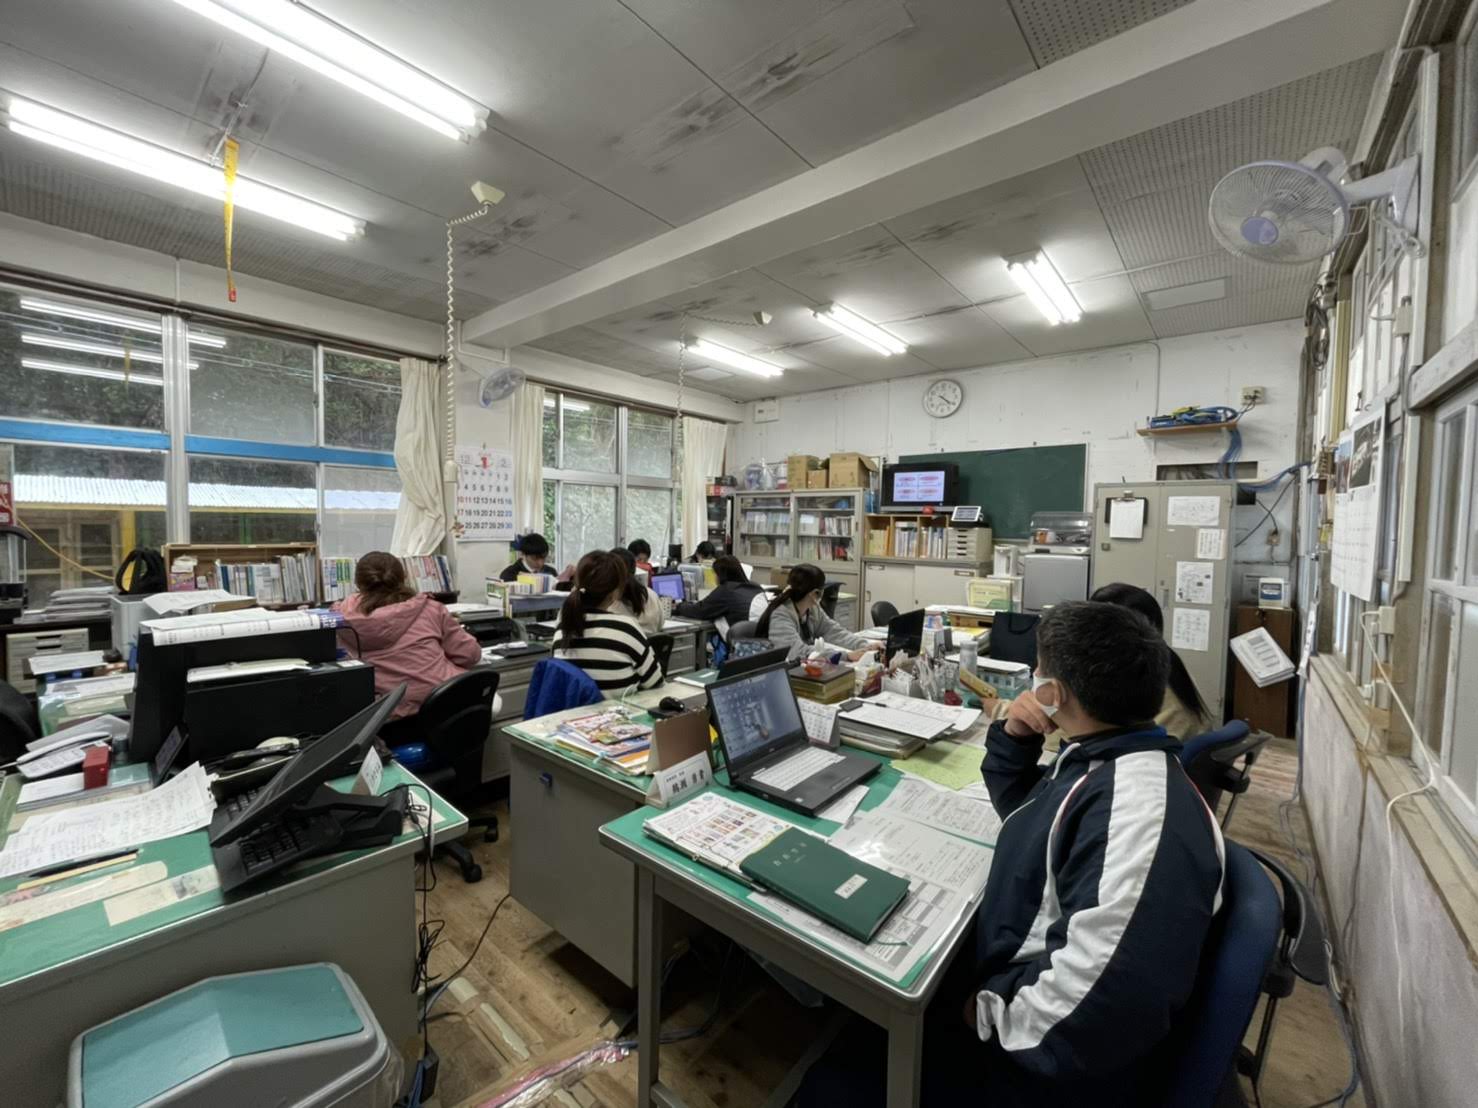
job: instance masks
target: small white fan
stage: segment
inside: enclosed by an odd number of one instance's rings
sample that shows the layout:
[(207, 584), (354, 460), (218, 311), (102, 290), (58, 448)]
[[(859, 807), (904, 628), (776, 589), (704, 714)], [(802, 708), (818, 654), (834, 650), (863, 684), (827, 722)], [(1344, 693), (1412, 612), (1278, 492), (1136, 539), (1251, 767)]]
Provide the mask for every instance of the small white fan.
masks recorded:
[(488, 408), (498, 401), (512, 395), (525, 380), (525, 374), (519, 369), (511, 367), (486, 375), (482, 380), (479, 395), (479, 402), (482, 407)]
[[(1277, 264), (1304, 264), (1329, 254), (1349, 232), (1351, 206), (1373, 202), (1372, 218), (1395, 225), (1405, 236), (1407, 250), (1420, 250), (1415, 235), (1415, 197), (1419, 160), (1415, 155), (1380, 173), (1354, 181), (1343, 180), (1348, 168), (1343, 153), (1332, 147), (1320, 147), (1297, 162), (1257, 161), (1232, 170), (1215, 186), (1210, 197), (1208, 217), (1212, 232), (1224, 248), (1235, 255)], [(1383, 201), (1390, 199), (1392, 218), (1385, 218)]]

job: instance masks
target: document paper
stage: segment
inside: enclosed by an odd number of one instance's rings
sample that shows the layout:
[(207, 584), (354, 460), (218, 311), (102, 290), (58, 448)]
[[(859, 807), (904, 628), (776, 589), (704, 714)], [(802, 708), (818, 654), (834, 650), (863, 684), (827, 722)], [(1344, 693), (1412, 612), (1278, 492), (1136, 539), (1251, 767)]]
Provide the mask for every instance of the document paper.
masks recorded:
[(1176, 566), (1176, 588), (1175, 599), (1177, 603), (1184, 603), (1209, 605), (1213, 602), (1215, 571), (1215, 564), (1211, 562), (1193, 561), (1177, 561)]
[(1215, 496), (1170, 496), (1167, 500), (1166, 526), (1217, 527), (1220, 523), (1220, 498)]
[(1145, 515), (1146, 503), (1145, 499), (1136, 498), (1128, 500), (1116, 499), (1110, 501), (1109, 538), (1114, 539), (1138, 540), (1142, 538)]
[(897, 816), (983, 844), (993, 846), (1002, 824), (991, 803), (962, 795), (924, 780), (905, 776), (899, 780), (890, 794), (874, 811)]
[(1172, 648), (1200, 651), (1209, 650), (1210, 623), (1211, 613), (1206, 609), (1178, 608), (1173, 609), (1171, 643)]

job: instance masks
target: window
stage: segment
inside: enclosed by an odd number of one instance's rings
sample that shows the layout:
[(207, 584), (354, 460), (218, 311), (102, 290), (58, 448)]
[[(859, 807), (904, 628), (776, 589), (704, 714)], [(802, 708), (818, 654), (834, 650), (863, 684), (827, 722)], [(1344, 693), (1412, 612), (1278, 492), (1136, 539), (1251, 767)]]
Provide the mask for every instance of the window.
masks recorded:
[(7, 417), (164, 430), (164, 405), (161, 316), (0, 286), (0, 396), (4, 396), (3, 415)]
[(323, 501), (320, 546), (322, 555), (356, 557), (373, 550), (389, 550), (393, 534), (401, 487), (399, 474), (393, 469), (324, 465), (323, 470)]
[(158, 548), (165, 540), (165, 455), (156, 452), (112, 450), (20, 443), (12, 447), (0, 445), (0, 450), (12, 450), (16, 517), (34, 536), (27, 546), (28, 607), (43, 607), (55, 590), (110, 583), (123, 556), (137, 545)]
[(191, 542), (233, 544), (313, 541), (316, 537), (317, 499), (315, 465), (195, 455), (190, 458), (188, 498)]
[(317, 442), (314, 375), (314, 346), (246, 332), (200, 327), (192, 323), (189, 330), (191, 359), (199, 365), (190, 374), (190, 432), (195, 435), (276, 443), (311, 444)]
[(544, 401), (544, 525), (560, 566), (575, 562), (585, 553), (642, 538), (660, 555), (669, 543), (674, 530), (673, 417), (663, 414), (550, 391)]
[(1465, 26), (1458, 37), (1459, 70), (1458, 74), (1459, 96), (1458, 142), (1459, 152), (1457, 170), (1460, 177), (1465, 176), (1478, 153), (1478, 8), (1472, 8), (1465, 19)]
[(393, 453), (396, 425), (401, 395), (400, 369), (397, 362), (326, 349), (323, 354), (324, 445)]
[(1414, 751), (1420, 766), (1433, 773), (1438, 788), (1453, 814), (1478, 836), (1478, 729), (1472, 725), (1478, 709), (1478, 582), (1468, 570), (1472, 563), (1478, 492), (1474, 490), (1475, 440), (1478, 435), (1478, 387), (1471, 388), (1438, 409), (1430, 510), (1431, 534), (1422, 636), (1419, 718), (1424, 732)]

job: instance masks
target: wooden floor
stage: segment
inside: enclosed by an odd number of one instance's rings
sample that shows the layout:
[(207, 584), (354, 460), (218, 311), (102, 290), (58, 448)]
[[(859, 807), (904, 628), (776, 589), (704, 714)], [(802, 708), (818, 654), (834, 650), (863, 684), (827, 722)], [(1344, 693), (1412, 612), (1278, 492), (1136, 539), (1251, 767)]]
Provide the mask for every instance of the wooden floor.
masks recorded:
[[(610, 1036), (609, 1015), (634, 1003), (623, 986), (510, 897), (502, 906), (470, 965), (435, 1006), (428, 1033), (442, 1063), (433, 1105), (439, 1108), (474, 1108), (536, 1065), (561, 1062)], [(722, 966), (721, 945), (710, 950), (702, 943), (677, 963), (664, 996), (664, 1028), (695, 1028), (709, 1015), (722, 970), (723, 1006), (707, 1033), (662, 1051), (662, 1077), (694, 1108), (746, 1108), (762, 1104), (827, 1019), (827, 1011), (803, 1007), (740, 954)], [(1260, 1089), (1263, 1108), (1301, 1108), (1337, 1094), (1349, 1078), (1349, 1062), (1338, 1024), (1325, 992), (1300, 982), (1293, 996), (1280, 1004), (1270, 1060)], [(437, 863), (438, 883), (430, 897), (430, 915), (445, 922), (441, 941), (431, 958), (434, 975), (452, 974), (468, 957), (508, 885), (509, 842), (517, 830), (504, 803), (498, 805), (502, 834), (496, 845), (469, 838), (486, 875), (479, 884), (465, 885), (453, 864)], [(1253, 787), (1239, 804), (1228, 836), (1282, 858), (1303, 872), (1280, 822), (1280, 806), (1293, 792), (1296, 762), (1291, 741), (1272, 743), (1256, 767)], [(564, 1108), (625, 1108), (635, 1103), (636, 1056), (592, 1069), (573, 1085), (543, 1103)], [(1309, 841), (1301, 810), (1293, 805), (1285, 813), (1302, 847)], [(1359, 1092), (1349, 1103), (1364, 1106)]]

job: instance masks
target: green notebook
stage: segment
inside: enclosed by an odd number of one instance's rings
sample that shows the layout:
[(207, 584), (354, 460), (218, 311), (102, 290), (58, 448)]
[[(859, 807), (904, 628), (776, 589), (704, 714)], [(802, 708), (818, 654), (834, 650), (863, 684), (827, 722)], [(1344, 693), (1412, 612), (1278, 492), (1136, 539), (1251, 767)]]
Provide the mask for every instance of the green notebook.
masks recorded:
[(855, 858), (814, 835), (794, 828), (783, 832), (768, 844), (744, 858), (740, 865), (741, 871), (760, 885), (771, 890), (860, 941), (867, 943), (908, 892), (907, 880)]

